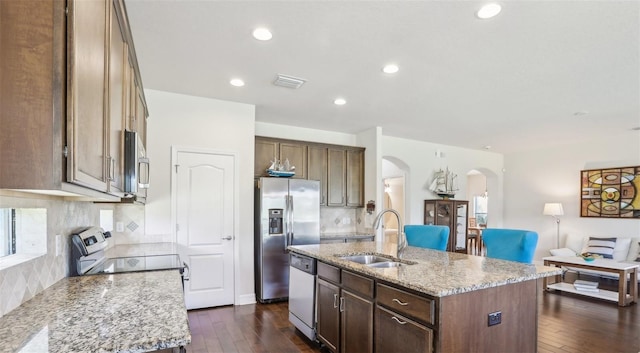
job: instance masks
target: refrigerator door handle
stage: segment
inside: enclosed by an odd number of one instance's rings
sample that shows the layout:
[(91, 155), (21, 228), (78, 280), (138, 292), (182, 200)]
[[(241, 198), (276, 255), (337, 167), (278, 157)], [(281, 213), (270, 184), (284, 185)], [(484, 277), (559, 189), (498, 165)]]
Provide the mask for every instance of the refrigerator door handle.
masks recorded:
[(283, 226), (284, 224), (284, 252), (287, 252), (287, 248), (289, 245), (288, 237), (289, 231), (289, 207), (290, 209), (289, 200), (289, 196), (285, 194), (285, 208)]
[(289, 243), (292, 244), (293, 244), (293, 239), (295, 234), (294, 225), (294, 203), (293, 196), (289, 196), (290, 198), (289, 207), (290, 205), (290, 236)]

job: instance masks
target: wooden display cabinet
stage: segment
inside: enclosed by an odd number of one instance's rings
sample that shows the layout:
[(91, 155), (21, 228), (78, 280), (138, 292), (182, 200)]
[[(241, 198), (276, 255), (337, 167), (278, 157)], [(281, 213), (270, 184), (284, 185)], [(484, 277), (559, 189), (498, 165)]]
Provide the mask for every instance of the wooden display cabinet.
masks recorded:
[(441, 225), (448, 226), (450, 230), (449, 238), (447, 246), (447, 251), (454, 252), (467, 253), (468, 214), (468, 201), (464, 200), (438, 199), (424, 200), (424, 225)]

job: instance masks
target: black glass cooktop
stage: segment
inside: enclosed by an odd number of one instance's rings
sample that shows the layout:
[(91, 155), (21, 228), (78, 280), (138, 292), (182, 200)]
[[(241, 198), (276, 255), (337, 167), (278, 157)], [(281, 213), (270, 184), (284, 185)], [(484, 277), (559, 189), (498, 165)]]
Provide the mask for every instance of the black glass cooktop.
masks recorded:
[(184, 266), (180, 260), (179, 254), (171, 254), (167, 255), (138, 256), (132, 257), (109, 258), (94, 267), (85, 274), (104, 274), (129, 272), (148, 271), (160, 270), (183, 269)]

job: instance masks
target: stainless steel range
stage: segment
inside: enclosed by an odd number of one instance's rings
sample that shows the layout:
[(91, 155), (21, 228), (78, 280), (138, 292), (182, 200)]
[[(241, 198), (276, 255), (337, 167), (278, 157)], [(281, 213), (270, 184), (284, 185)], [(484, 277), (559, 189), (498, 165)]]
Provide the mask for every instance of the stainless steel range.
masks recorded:
[(108, 258), (105, 254), (105, 249), (107, 245), (107, 239), (111, 236), (109, 232), (104, 232), (102, 228), (98, 227), (91, 227), (72, 235), (72, 252), (70, 268), (72, 276), (99, 274), (107, 274), (146, 271), (179, 269), (182, 275), (184, 280), (188, 280), (188, 266), (181, 261), (178, 254), (148, 255), (150, 256), (132, 256)]

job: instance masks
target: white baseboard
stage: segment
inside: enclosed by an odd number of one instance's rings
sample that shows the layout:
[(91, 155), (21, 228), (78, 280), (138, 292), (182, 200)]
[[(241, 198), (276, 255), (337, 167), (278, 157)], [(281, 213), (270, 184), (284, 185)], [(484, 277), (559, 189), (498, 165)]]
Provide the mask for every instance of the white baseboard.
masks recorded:
[(235, 305), (242, 305), (255, 304), (256, 302), (256, 298), (255, 293), (250, 293), (252, 294), (244, 294), (240, 295), (236, 298), (236, 302)]

